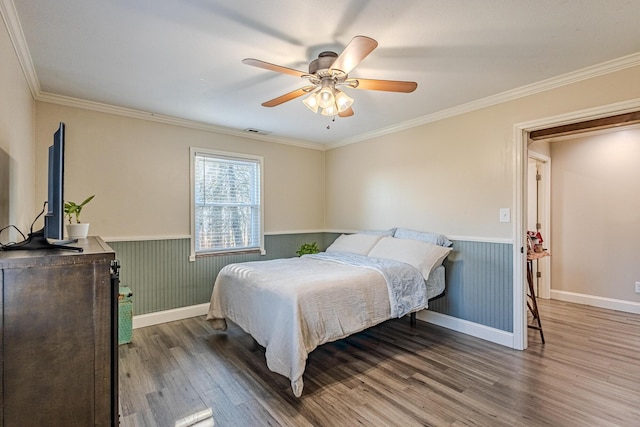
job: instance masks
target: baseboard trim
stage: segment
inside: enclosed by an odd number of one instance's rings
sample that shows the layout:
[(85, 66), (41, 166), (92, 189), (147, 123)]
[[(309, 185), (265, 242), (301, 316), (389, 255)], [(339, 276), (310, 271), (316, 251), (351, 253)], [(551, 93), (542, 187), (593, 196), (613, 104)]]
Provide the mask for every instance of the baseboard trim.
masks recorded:
[[(513, 348), (513, 334), (505, 331), (500, 330), (483, 325), (428, 310), (424, 310), (417, 313), (416, 318), (423, 321), (447, 328), (508, 347)], [(132, 322), (132, 328), (136, 329), (198, 316), (206, 315), (209, 307), (209, 303), (202, 304), (184, 307), (134, 316)]]
[(417, 319), (482, 339), (508, 347), (514, 348), (514, 338), (513, 333), (508, 332), (476, 323), (428, 310), (422, 310), (416, 314)]
[(184, 307), (134, 316), (132, 320), (132, 328), (135, 329), (189, 318), (204, 315), (206, 315), (209, 307), (209, 303), (202, 304)]
[(630, 301), (614, 299), (610, 298), (570, 292), (569, 291), (551, 290), (551, 299), (553, 299), (603, 308), (636, 314), (640, 314), (640, 303)]

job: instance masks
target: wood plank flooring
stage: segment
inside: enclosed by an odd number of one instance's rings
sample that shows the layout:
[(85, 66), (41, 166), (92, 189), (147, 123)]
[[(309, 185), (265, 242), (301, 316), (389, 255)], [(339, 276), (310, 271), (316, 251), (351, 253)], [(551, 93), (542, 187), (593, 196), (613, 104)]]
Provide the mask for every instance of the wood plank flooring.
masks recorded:
[(541, 345), (538, 331), (529, 330), (529, 348), (525, 351), (514, 350), (419, 321), (412, 329), (407, 318), (389, 321), (343, 340), (323, 345), (310, 354), (304, 378), (305, 386), (301, 398), (292, 396), (289, 379), (267, 370), (263, 348), (233, 323), (226, 333), (216, 331), (201, 317), (134, 330), (132, 343), (120, 347), (120, 380), (121, 426), (174, 426), (176, 421), (191, 414), (211, 408), (216, 426), (463, 426), (640, 426), (640, 315), (619, 312), (557, 301), (538, 300), (546, 343)]

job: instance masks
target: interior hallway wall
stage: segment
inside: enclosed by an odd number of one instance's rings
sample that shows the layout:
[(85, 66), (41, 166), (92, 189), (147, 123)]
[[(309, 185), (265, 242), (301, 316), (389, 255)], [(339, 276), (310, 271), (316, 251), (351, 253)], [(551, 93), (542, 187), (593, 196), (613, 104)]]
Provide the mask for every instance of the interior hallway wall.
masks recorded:
[(640, 127), (623, 130), (552, 141), (551, 222), (552, 229), (551, 252), (551, 291), (563, 291), (640, 303), (640, 295), (634, 292), (634, 283), (640, 281), (640, 265), (638, 256), (640, 250), (640, 158)]

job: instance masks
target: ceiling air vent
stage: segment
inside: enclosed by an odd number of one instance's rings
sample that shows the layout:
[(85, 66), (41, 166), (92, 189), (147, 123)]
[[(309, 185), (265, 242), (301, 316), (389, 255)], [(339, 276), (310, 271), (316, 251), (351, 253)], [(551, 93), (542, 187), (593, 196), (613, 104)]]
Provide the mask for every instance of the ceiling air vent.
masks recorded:
[(244, 131), (249, 133), (261, 135), (267, 135), (271, 133), (271, 132), (266, 131), (252, 128), (246, 128), (248, 129), (244, 129)]

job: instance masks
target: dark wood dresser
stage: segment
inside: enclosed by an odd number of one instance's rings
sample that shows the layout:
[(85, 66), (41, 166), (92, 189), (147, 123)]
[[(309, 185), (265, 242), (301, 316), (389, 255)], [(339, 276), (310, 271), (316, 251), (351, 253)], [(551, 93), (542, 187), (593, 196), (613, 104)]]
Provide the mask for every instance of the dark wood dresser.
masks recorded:
[(0, 319), (0, 358), (3, 362), (0, 371), (0, 426), (113, 426), (118, 424), (117, 341), (117, 286), (112, 279), (111, 263), (115, 260), (115, 253), (100, 237), (89, 237), (74, 244), (85, 249), (82, 253), (61, 250), (13, 251), (0, 251), (0, 278), (2, 315)]

